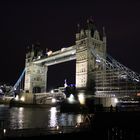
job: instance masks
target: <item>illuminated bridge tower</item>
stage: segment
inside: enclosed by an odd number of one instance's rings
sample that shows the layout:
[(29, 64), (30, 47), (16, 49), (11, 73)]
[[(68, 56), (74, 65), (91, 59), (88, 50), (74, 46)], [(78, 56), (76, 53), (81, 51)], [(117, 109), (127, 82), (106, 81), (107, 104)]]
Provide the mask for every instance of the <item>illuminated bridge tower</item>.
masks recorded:
[(106, 38), (105, 33), (103, 28), (102, 38), (101, 39), (100, 35), (93, 22), (91, 18), (87, 23), (88, 27), (87, 30), (79, 30), (77, 34), (76, 32), (76, 85), (77, 89), (82, 90), (90, 91), (94, 91), (95, 82), (94, 75), (94, 71), (99, 70), (105, 71), (105, 66), (100, 66), (98, 61), (92, 53), (91, 50), (92, 49), (96, 50), (96, 53), (101, 54), (99, 55), (106, 59)]
[[(35, 51), (33, 48), (32, 51), (27, 53), (26, 55), (26, 59), (25, 70), (26, 68), (25, 78), (24, 89), (26, 92), (35, 93), (46, 92), (46, 88), (47, 72), (47, 67), (41, 63), (39, 64), (34, 64), (33, 62), (35, 57), (39, 57), (37, 56), (35, 56)], [(40, 57), (40, 54), (39, 55)]]

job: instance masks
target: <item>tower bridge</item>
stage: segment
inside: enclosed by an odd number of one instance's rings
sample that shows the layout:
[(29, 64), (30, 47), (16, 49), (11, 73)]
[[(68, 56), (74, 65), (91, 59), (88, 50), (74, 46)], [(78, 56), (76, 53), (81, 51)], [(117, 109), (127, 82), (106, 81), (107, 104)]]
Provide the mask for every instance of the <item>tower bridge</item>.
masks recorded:
[[(94, 93), (98, 97), (103, 97), (126, 96), (137, 96), (137, 93), (140, 93), (140, 75), (128, 68), (123, 65), (117, 61), (107, 54), (106, 50), (107, 44), (107, 39), (104, 28), (103, 29), (102, 33), (99, 33), (92, 20), (87, 21), (87, 30), (80, 29), (76, 35), (75, 45), (53, 52), (47, 52), (47, 55), (43, 56), (40, 52), (35, 56), (34, 49), (26, 54), (25, 71), (25, 75), (24, 90), (33, 93), (39, 93), (46, 92), (47, 86), (47, 71), (49, 66), (69, 61), (76, 60), (76, 71), (75, 75), (76, 79), (76, 86), (77, 90), (81, 91), (85, 91), (86, 94), (90, 93)], [(18, 80), (18, 84), (16, 83), (16, 87), (18, 86), (22, 78), (20, 76), (20, 80)]]

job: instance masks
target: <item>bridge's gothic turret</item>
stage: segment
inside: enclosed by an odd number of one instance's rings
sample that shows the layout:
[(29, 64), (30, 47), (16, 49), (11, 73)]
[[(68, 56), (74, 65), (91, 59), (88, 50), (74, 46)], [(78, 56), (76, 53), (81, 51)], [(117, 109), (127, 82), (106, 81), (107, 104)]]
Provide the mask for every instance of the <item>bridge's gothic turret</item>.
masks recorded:
[(104, 58), (106, 58), (106, 38), (105, 33), (103, 28), (102, 39), (97, 29), (94, 24), (92, 19), (91, 19), (87, 21), (87, 28), (86, 30), (82, 29), (77, 32), (79, 33), (76, 33), (76, 87), (79, 89), (84, 89), (92, 91), (94, 90), (94, 79), (93, 72), (96, 70), (101, 70), (105, 69), (105, 65), (104, 68), (100, 66), (98, 61), (94, 56), (91, 51), (91, 49), (96, 50), (96, 52), (102, 56)]
[(33, 47), (30, 53), (29, 51), (26, 55), (26, 59), (25, 68), (26, 70), (25, 75), (25, 79), (24, 90), (27, 92), (36, 93), (45, 92), (46, 90), (46, 86), (47, 72), (47, 68), (44, 64), (43, 66), (42, 63), (38, 64), (33, 63), (35, 57), (39, 57), (37, 56), (39, 55), (35, 56), (35, 51)]

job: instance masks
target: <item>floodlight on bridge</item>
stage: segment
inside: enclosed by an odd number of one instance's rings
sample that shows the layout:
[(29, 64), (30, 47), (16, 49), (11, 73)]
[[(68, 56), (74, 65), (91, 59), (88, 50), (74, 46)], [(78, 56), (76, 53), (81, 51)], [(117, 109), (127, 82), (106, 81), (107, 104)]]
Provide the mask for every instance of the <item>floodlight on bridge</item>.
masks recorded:
[(96, 59), (96, 62), (100, 63), (101, 61), (102, 60)]
[(25, 97), (23, 96), (19, 99), (24, 102), (25, 101)]

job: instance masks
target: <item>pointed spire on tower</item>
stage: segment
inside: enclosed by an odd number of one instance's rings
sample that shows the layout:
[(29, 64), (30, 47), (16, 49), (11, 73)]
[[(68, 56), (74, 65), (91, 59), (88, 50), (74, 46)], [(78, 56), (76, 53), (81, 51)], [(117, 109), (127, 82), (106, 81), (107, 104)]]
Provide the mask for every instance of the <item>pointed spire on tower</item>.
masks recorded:
[(93, 25), (94, 21), (93, 23), (93, 17), (91, 15), (87, 20), (88, 28), (92, 27), (90, 26)]
[(93, 23), (93, 18), (94, 17), (90, 16), (89, 21), (91, 23)]
[(91, 15), (90, 18), (87, 19), (87, 23), (88, 29), (93, 31), (96, 30), (95, 23), (94, 25), (93, 17)]
[(105, 27), (103, 25), (103, 37), (107, 36), (106, 35), (105, 31)]
[(64, 84), (65, 89), (68, 85), (67, 84), (67, 80), (65, 78), (64, 83)]
[(28, 46), (30, 45), (26, 46), (26, 53), (30, 52), (30, 47)]
[(97, 29), (94, 23), (93, 18), (91, 15), (87, 20), (87, 25), (88, 29), (91, 33), (90, 32), (91, 37), (93, 37), (95, 29), (96, 31)]
[(106, 60), (106, 49), (107, 43), (107, 39), (105, 31), (105, 27), (103, 27), (103, 35), (102, 40), (103, 38), (104, 51), (105, 55), (104, 57)]
[(31, 57), (31, 61), (33, 59), (35, 54), (34, 51), (34, 44), (32, 44)]
[(79, 23), (77, 24), (78, 34), (80, 31), (80, 24)]
[(34, 51), (34, 44), (32, 44), (32, 51)]

